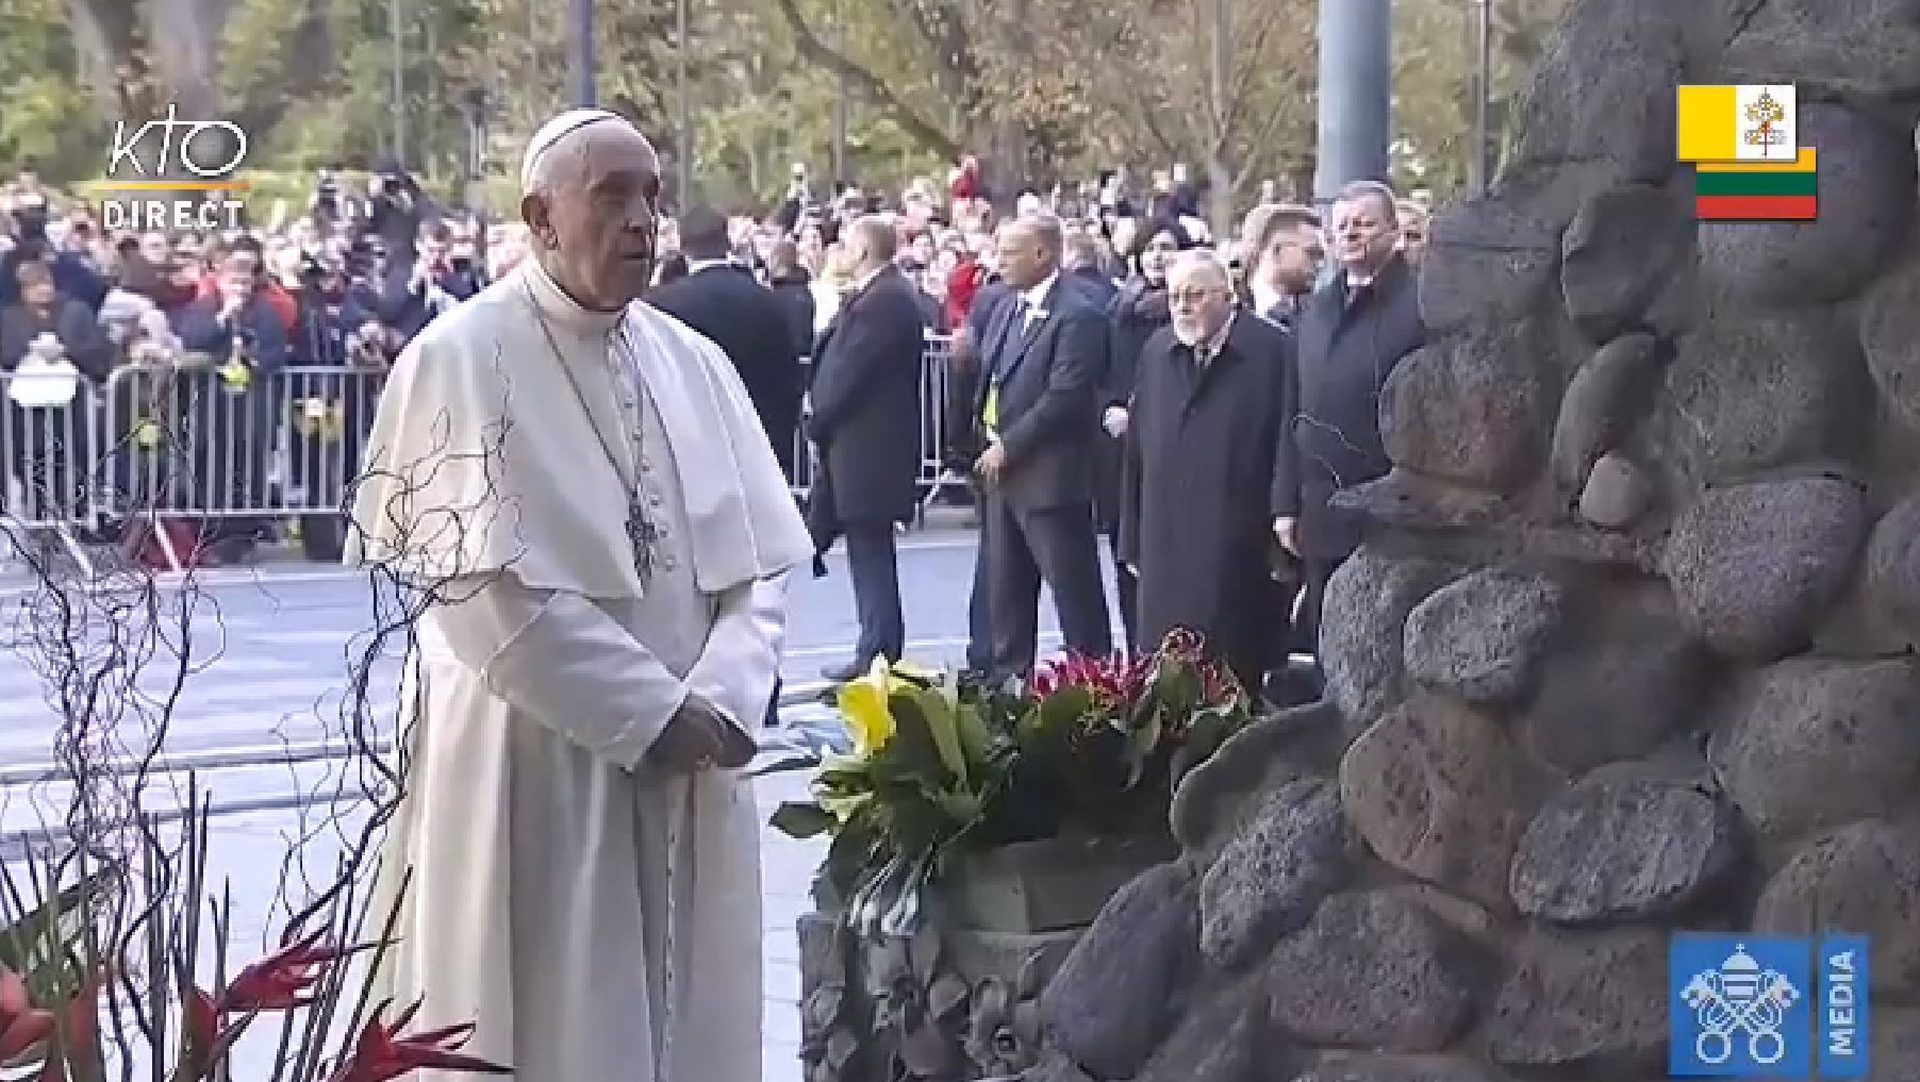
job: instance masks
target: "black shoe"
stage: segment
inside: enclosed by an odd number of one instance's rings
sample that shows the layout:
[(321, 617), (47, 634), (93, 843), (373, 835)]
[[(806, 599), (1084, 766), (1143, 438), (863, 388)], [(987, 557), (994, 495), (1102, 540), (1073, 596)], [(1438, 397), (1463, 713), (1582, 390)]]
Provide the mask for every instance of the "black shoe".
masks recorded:
[(869, 671), (870, 665), (855, 662), (842, 666), (830, 666), (822, 670), (822, 677), (836, 684), (845, 683), (855, 680), (865, 675)]

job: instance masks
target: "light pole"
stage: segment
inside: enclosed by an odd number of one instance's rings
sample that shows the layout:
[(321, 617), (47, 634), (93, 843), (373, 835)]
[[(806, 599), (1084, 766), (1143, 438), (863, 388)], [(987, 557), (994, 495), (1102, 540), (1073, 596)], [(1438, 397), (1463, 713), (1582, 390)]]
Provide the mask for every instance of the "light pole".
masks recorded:
[[(841, 184), (848, 181), (846, 156), (848, 132), (848, 87), (844, 73), (837, 73), (833, 115), (832, 176), (832, 187), (836, 195)], [(844, 4), (839, 0), (835, 0), (832, 13), (836, 48), (841, 54), (845, 55)]]
[(1473, 154), (1470, 163), (1472, 186), (1477, 193), (1485, 193), (1491, 180), (1492, 162), (1490, 125), (1491, 79), (1492, 0), (1476, 0), (1476, 26), (1475, 43), (1476, 57), (1474, 137)]
[(1391, 0), (1319, 0), (1318, 136), (1315, 196), (1321, 202), (1331, 201), (1345, 184), (1359, 179), (1390, 180), (1389, 148), (1391, 137)]
[(392, 42), (392, 94), (393, 154), (396, 165), (405, 168), (405, 144), (406, 138), (405, 107), (405, 27), (403, 15), (403, 0), (389, 0), (390, 31)]
[(568, 27), (569, 67), (572, 80), (572, 98), (577, 107), (591, 107), (597, 104), (594, 49), (594, 0), (572, 0)]
[(683, 210), (692, 203), (694, 178), (695, 136), (692, 127), (688, 70), (688, 53), (690, 45), (690, 0), (676, 0), (676, 27), (677, 139), (679, 150), (677, 157), (678, 191), (678, 203)]

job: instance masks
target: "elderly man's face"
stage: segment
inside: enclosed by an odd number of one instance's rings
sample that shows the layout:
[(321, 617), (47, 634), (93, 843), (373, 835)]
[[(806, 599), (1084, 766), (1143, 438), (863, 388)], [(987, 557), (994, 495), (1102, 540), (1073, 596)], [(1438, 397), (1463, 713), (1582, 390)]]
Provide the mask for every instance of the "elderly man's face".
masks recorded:
[(1168, 274), (1168, 299), (1174, 333), (1182, 343), (1190, 346), (1211, 340), (1225, 323), (1231, 311), (1232, 299), (1229, 282), (1224, 269), (1212, 262), (1200, 260), (1182, 260), (1175, 263)]
[(581, 304), (604, 311), (618, 308), (639, 297), (651, 283), (658, 248), (657, 205), (660, 192), (659, 161), (652, 147), (639, 133), (624, 125), (600, 124), (581, 131), (571, 146), (554, 148), (553, 153), (567, 156), (556, 164), (551, 192), (531, 200), (529, 221), (549, 252), (549, 270)]
[(1016, 288), (1027, 289), (1036, 286), (1055, 270), (1055, 262), (1043, 243), (1038, 232), (1023, 224), (1014, 224), (1003, 228), (996, 239), (997, 268), (1004, 279)]
[(1398, 232), (1390, 209), (1379, 198), (1364, 196), (1335, 203), (1333, 217), (1333, 235), (1338, 261), (1347, 270), (1363, 273), (1371, 273), (1383, 265), (1394, 250), (1398, 239)]

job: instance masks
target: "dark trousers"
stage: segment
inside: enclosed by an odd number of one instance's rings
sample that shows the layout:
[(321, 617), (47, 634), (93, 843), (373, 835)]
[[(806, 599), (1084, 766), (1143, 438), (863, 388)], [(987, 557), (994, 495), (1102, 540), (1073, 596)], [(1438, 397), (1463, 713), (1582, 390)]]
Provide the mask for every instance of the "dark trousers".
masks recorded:
[[(1125, 643), (1130, 653), (1138, 653), (1141, 648), (1137, 615), (1138, 580), (1120, 558), (1120, 528), (1117, 522), (1104, 531), (1108, 543)], [(1151, 644), (1150, 648), (1158, 648), (1157, 644)]]
[(999, 493), (990, 494), (983, 515), (989, 585), (993, 672), (995, 679), (1025, 678), (1036, 661), (1039, 593), (1043, 580), (1052, 592), (1066, 647), (1085, 654), (1104, 655), (1111, 651), (1111, 633), (1100, 570), (1097, 536), (1090, 504), (1031, 510), (1016, 509)]
[(905, 633), (899, 582), (894, 524), (883, 522), (844, 523), (843, 530), (860, 631), (855, 660), (863, 667), (880, 655), (897, 662), (904, 653)]
[(976, 548), (976, 557), (970, 591), (968, 614), (968, 643), (966, 655), (967, 668), (976, 674), (989, 675), (993, 668), (993, 649), (991, 613), (991, 579), (983, 511), (982, 527)]

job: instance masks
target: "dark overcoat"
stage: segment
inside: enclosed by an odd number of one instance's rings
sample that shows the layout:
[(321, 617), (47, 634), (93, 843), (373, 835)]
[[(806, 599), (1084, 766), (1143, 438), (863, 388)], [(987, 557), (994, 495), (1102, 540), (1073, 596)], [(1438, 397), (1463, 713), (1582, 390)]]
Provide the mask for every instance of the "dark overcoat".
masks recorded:
[(1297, 321), (1299, 417), (1294, 426), (1296, 494), (1289, 514), (1298, 518), (1297, 534), (1304, 558), (1325, 563), (1339, 562), (1352, 552), (1361, 539), (1361, 524), (1352, 515), (1327, 506), (1334, 492), (1382, 477), (1391, 467), (1378, 425), (1380, 392), (1399, 361), (1422, 345), (1426, 337), (1419, 313), (1417, 283), (1410, 267), (1396, 255), (1366, 287), (1350, 291), (1341, 275), (1312, 294)]
[(1136, 372), (1122, 485), (1122, 555), (1139, 573), (1138, 613), (1142, 646), (1157, 644), (1169, 629), (1183, 624), (1205, 634), (1213, 654), (1229, 664), (1249, 690), (1257, 693), (1274, 638), (1287, 632), (1287, 600), (1272, 574), (1279, 545), (1271, 527), (1289, 473), (1289, 420), (1293, 415), (1293, 343), (1285, 331), (1241, 311), (1234, 319), (1221, 353), (1201, 371), (1169, 326), (1154, 334), (1142, 350)]
[[(1135, 277), (1120, 288), (1106, 306), (1109, 326), (1107, 370), (1102, 379), (1102, 407), (1125, 406), (1133, 392), (1138, 361), (1148, 339), (1171, 322), (1164, 283), (1152, 286), (1143, 278)], [(1096, 476), (1096, 513), (1102, 530), (1116, 527), (1120, 513), (1119, 484), (1125, 437), (1114, 439), (1102, 430), (1097, 439)]]
[(842, 304), (818, 343), (810, 397), (812, 409), (810, 428), (833, 504), (832, 513), (839, 523), (911, 521), (917, 509), (921, 453), (921, 375), (926, 325), (917, 290), (899, 270), (888, 267)]

